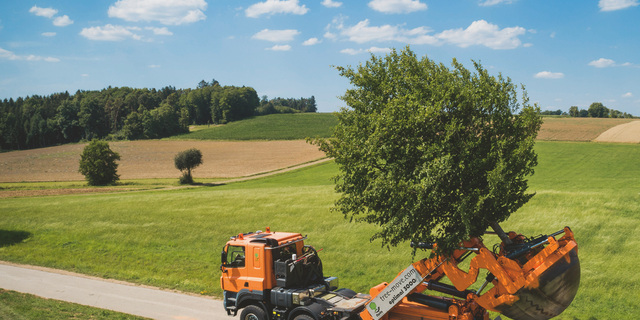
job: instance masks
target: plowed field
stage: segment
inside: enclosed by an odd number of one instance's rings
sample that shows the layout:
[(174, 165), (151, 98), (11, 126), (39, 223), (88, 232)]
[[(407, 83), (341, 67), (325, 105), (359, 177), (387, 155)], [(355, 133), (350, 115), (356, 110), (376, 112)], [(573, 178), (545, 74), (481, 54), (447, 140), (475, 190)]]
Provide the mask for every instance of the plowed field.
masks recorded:
[[(111, 142), (110, 147), (121, 155), (118, 170), (121, 179), (170, 178), (179, 178), (180, 172), (174, 167), (174, 158), (176, 154), (190, 148), (197, 148), (203, 153), (203, 164), (193, 171), (194, 178), (221, 178), (240, 177), (272, 171), (319, 159), (326, 156), (314, 146), (302, 141), (252, 141), (246, 142), (224, 141), (167, 141), (148, 140), (144, 141)], [(80, 155), (86, 144), (74, 144), (37, 149), (0, 153), (0, 182), (43, 181), (64, 181), (83, 180), (84, 178), (78, 171)]]

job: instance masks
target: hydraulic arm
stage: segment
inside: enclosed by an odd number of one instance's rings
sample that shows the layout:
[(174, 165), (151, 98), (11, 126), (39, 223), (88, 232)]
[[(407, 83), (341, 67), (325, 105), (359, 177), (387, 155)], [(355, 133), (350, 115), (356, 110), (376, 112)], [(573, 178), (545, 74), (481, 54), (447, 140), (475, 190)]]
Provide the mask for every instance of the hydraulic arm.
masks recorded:
[[(495, 311), (514, 319), (533, 320), (546, 320), (558, 315), (568, 307), (577, 293), (580, 277), (580, 268), (577, 252), (577, 244), (570, 228), (566, 228), (551, 234), (530, 239), (513, 232), (506, 234), (508, 238), (492, 251), (485, 247), (481, 238), (473, 238), (461, 244), (461, 248), (449, 256), (436, 256), (417, 261), (403, 271), (390, 283), (382, 283), (370, 289), (371, 299), (360, 316), (365, 320), (414, 319), (490, 319), (487, 310)], [(470, 289), (478, 280), (479, 275), (486, 270), (486, 275), (483, 283), (475, 290)], [(434, 244), (412, 243), (413, 248), (433, 249)], [(467, 272), (458, 266), (464, 260), (472, 255)], [(452, 297), (443, 297), (424, 294), (427, 290), (445, 294)], [(440, 282), (446, 276), (453, 285)]]

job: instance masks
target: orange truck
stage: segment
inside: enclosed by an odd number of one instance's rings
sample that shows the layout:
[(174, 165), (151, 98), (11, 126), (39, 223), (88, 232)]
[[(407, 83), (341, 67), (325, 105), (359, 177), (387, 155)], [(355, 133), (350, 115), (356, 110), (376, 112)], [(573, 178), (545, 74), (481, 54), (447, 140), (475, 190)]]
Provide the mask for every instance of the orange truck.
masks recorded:
[[(452, 320), (490, 320), (489, 311), (493, 311), (518, 320), (545, 320), (556, 316), (567, 308), (577, 293), (580, 277), (580, 266), (577, 254), (577, 244), (570, 228), (566, 227), (556, 233), (529, 238), (514, 232), (505, 233), (500, 229), (496, 233), (502, 241), (491, 250), (485, 247), (481, 238), (470, 238), (449, 256), (432, 255), (414, 263), (404, 270), (390, 283), (384, 282), (371, 288), (369, 294), (360, 294), (348, 289), (338, 289), (337, 278), (323, 276), (322, 263), (315, 248), (303, 244), (306, 238), (298, 233), (273, 232), (268, 228), (263, 232), (246, 233), (231, 237), (222, 251), (221, 284), (224, 294), (224, 306), (228, 314), (234, 316), (241, 310), (241, 320), (401, 320), (447, 319)], [(415, 248), (433, 250), (436, 244), (412, 243)], [(484, 281), (474, 290), (481, 271), (486, 273)], [(469, 265), (463, 271), (458, 265), (470, 257)], [(451, 284), (440, 281), (446, 277)]]

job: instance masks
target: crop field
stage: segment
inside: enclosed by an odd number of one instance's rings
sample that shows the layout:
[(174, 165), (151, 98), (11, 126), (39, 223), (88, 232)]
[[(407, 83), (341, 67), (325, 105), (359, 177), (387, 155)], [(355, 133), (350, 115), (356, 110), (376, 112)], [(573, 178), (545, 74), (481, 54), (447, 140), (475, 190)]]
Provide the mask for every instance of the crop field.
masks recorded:
[[(219, 296), (219, 251), (230, 235), (271, 227), (274, 231), (297, 231), (309, 236), (309, 243), (321, 249), (326, 274), (339, 276), (341, 285), (362, 292), (383, 281), (389, 281), (413, 260), (407, 244), (388, 249), (368, 240), (376, 228), (370, 225), (350, 223), (329, 209), (336, 198), (331, 178), (338, 171), (332, 162), (265, 178), (223, 185), (174, 190), (147, 191), (130, 193), (52, 196), (48, 197), (0, 199), (0, 259), (69, 270), (86, 274), (197, 293)], [(541, 142), (536, 145), (539, 156), (539, 165), (530, 181), (531, 190), (538, 193), (529, 203), (502, 225), (505, 229), (518, 231), (530, 236), (557, 231), (569, 225), (577, 236), (582, 269), (581, 286), (575, 301), (558, 319), (633, 319), (640, 311), (640, 304), (633, 293), (638, 291), (640, 276), (632, 270), (640, 261), (636, 251), (640, 242), (635, 236), (640, 228), (640, 167), (636, 164), (640, 155), (640, 146), (633, 144)], [(415, 260), (425, 254), (419, 252)]]
[[(176, 154), (190, 148), (198, 148), (203, 154), (203, 164), (194, 170), (194, 179), (203, 178), (226, 178), (247, 176), (280, 169), (326, 157), (316, 147), (301, 140), (293, 141), (176, 141), (142, 140), (140, 141), (111, 142), (110, 147), (121, 155), (118, 170), (121, 179), (151, 179), (180, 177), (180, 172), (174, 167), (174, 158)], [(86, 144), (70, 144), (55, 147), (0, 153), (0, 182), (43, 181), (76, 181), (85, 179), (78, 171), (80, 155)]]
[[(543, 117), (544, 122), (538, 135), (538, 140), (553, 141), (591, 141), (595, 139), (601, 134), (609, 129), (635, 120), (631, 119), (616, 119), (584, 118), (552, 117)], [(604, 142), (613, 140), (601, 140)]]

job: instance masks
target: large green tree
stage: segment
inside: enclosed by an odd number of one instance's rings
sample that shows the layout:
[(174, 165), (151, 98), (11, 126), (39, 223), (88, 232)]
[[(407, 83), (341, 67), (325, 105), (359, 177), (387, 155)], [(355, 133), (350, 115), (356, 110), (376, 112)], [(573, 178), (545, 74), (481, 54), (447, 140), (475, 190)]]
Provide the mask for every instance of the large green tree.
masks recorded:
[(517, 97), (517, 86), (508, 78), (491, 76), (479, 63), (474, 62), (475, 74), (454, 59), (450, 69), (425, 57), (419, 60), (408, 47), (399, 53), (395, 50), (381, 58), (372, 55), (370, 60), (356, 67), (337, 67), (340, 75), (348, 78), (352, 85), (341, 98), (349, 105), (337, 114), (339, 122), (331, 139), (317, 141), (323, 151), (335, 159), (340, 171), (336, 179), (336, 189), (340, 194), (335, 208), (349, 218), (374, 224), (380, 227), (371, 239), (380, 238), (384, 245), (396, 245), (406, 240), (437, 242), (441, 253), (449, 252), (470, 236), (481, 236), (490, 225), (495, 227), (528, 201), (534, 195), (527, 192), (527, 176), (532, 174), (538, 159), (533, 149), (534, 141), (542, 121), (537, 107), (530, 105), (523, 87), (521, 104)]

